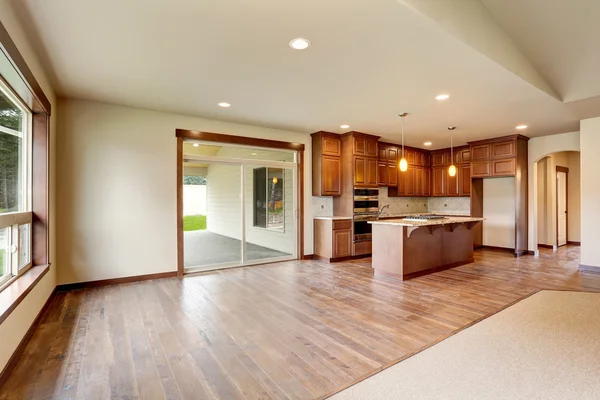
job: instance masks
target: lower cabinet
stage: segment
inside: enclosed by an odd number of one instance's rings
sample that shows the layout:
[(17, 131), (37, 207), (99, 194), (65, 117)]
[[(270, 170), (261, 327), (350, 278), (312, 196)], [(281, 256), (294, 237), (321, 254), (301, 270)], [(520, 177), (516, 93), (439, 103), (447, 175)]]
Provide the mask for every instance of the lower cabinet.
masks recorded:
[(316, 218), (314, 221), (314, 258), (330, 262), (340, 260), (351, 256), (353, 251), (352, 230), (352, 219), (333, 219), (329, 218), (325, 219), (320, 219)]
[(333, 258), (349, 257), (352, 252), (352, 233), (350, 229), (339, 229), (337, 230), (333, 230)]

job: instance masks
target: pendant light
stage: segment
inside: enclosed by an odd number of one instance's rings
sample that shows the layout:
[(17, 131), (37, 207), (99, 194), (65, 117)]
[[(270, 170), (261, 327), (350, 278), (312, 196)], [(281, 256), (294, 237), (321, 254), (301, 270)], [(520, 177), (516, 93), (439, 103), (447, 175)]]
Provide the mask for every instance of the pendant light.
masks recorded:
[(408, 167), (408, 164), (404, 154), (404, 118), (409, 114), (405, 113), (402, 113), (398, 115), (402, 118), (402, 156), (400, 161), (399, 164), (400, 171), (403, 172), (407, 171)]
[(456, 175), (457, 171), (455, 164), (454, 166), (453, 147), (453, 139), (452, 132), (457, 128), (453, 126), (450, 127), (448, 127), (449, 132), (450, 130), (451, 136), (451, 164), (448, 170), (449, 176), (453, 177)]

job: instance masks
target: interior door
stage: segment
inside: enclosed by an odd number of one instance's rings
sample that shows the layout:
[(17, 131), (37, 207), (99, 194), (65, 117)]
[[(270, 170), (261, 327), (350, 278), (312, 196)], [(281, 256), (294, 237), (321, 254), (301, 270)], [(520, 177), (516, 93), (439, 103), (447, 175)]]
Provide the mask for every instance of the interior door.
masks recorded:
[(567, 174), (564, 172), (558, 172), (557, 175), (557, 242), (558, 246), (566, 245), (567, 241)]

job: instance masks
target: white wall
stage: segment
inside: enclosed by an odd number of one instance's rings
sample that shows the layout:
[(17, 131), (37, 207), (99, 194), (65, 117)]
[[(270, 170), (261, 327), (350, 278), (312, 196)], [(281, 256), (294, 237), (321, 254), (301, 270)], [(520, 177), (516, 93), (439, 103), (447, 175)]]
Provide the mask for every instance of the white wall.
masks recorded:
[(599, 241), (600, 213), (600, 180), (599, 176), (600, 166), (600, 158), (598, 155), (600, 148), (600, 118), (581, 120), (581, 217), (581, 265), (600, 267), (600, 248)]
[(569, 170), (568, 185), (568, 241), (581, 242), (581, 160), (580, 153), (574, 152), (568, 152), (568, 166)]
[[(302, 143), (306, 145), (305, 160), (311, 160), (310, 136), (306, 134), (112, 105), (72, 99), (61, 99), (59, 106), (60, 113), (59, 136), (61, 145), (58, 149), (57, 166), (59, 202), (57, 228), (60, 238), (57, 248), (57, 257), (61, 266), (58, 279), (61, 284), (155, 273), (176, 270), (176, 147), (175, 130), (178, 128)], [(312, 254), (313, 242), (310, 162), (305, 162), (305, 254)]]
[(549, 175), (550, 169), (548, 165), (550, 161), (549, 157), (545, 157), (537, 162), (537, 211), (538, 215), (537, 217), (538, 225), (537, 229), (538, 235), (538, 243), (549, 245), (553, 244), (551, 239), (548, 236), (548, 231), (551, 230), (551, 216), (549, 212), (550, 202), (551, 196), (549, 188)]
[(515, 181), (513, 177), (505, 178), (483, 179), (483, 218), (485, 218), (483, 225), (483, 245), (515, 249)]
[(183, 185), (183, 212), (184, 216), (191, 215), (206, 215), (207, 209), (206, 205), (207, 195), (206, 196), (207, 189), (207, 185)]
[(537, 161), (544, 157), (556, 152), (567, 151), (580, 151), (580, 132), (571, 132), (568, 133), (531, 138), (528, 143), (528, 226), (528, 246), (530, 251), (536, 251), (538, 240), (538, 229), (537, 206), (538, 208), (537, 178), (538, 174), (537, 169)]
[(28, 40), (21, 24), (9, 1), (0, 0), (0, 20), (8, 32), (52, 105), (52, 115), (50, 121), (50, 219), (50, 259), (53, 264), (49, 271), (29, 294), (0, 326), (0, 338), (2, 338), (2, 345), (0, 345), (0, 370), (4, 369), (12, 354), (27, 331), (55, 287), (56, 283), (56, 270), (61, 266), (56, 262), (55, 207), (55, 187), (56, 177), (55, 173), (56, 123), (58, 112), (56, 106), (56, 100), (54, 91), (50, 84), (48, 76), (33, 47)]

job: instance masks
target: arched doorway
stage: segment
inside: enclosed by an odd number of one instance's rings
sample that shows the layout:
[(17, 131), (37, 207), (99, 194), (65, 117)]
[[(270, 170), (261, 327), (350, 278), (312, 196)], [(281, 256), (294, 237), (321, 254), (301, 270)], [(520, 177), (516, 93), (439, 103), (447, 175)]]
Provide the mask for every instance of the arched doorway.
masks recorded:
[(532, 206), (533, 210), (531, 232), (533, 228), (533, 241), (530, 245), (538, 255), (540, 248), (547, 248), (555, 250), (564, 245), (579, 245), (581, 230), (580, 197), (581, 190), (580, 183), (580, 151), (557, 151), (542, 156), (533, 162), (532, 174), (533, 186)]

